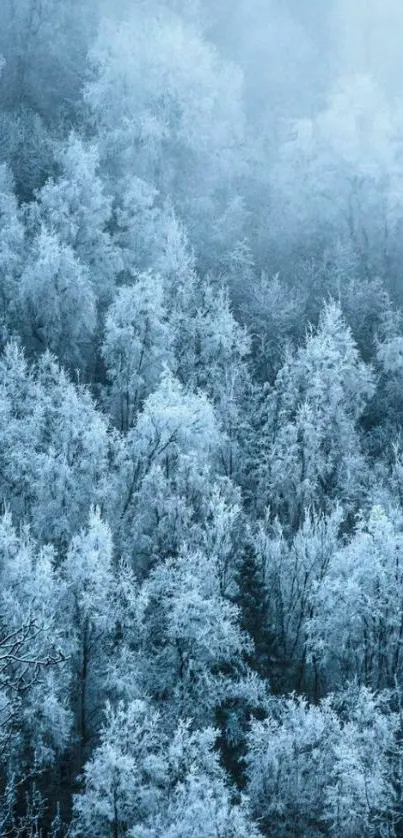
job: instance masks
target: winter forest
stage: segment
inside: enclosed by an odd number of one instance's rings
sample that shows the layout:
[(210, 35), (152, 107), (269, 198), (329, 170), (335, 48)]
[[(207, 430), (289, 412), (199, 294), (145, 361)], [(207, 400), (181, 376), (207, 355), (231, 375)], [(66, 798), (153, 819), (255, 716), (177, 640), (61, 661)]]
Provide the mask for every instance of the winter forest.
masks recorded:
[(0, 0), (0, 837), (15, 838), (397, 838), (403, 835), (403, 92), (403, 6), (400, 0)]

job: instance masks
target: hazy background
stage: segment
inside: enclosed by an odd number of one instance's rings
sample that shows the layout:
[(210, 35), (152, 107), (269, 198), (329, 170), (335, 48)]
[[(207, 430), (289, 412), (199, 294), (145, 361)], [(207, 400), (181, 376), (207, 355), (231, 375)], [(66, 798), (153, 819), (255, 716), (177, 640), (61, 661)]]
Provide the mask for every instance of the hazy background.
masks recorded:
[(400, 95), (400, 84), (403, 68), (403, 56), (401, 46), (403, 27), (403, 5), (397, 0), (308, 0), (238, 0), (238, 2), (220, 2), (209, 34), (230, 57), (241, 64), (245, 73), (249, 102), (256, 107), (273, 106), (283, 112), (300, 114), (310, 112), (313, 106), (320, 104), (322, 95), (338, 77), (360, 73), (371, 74), (389, 96)]

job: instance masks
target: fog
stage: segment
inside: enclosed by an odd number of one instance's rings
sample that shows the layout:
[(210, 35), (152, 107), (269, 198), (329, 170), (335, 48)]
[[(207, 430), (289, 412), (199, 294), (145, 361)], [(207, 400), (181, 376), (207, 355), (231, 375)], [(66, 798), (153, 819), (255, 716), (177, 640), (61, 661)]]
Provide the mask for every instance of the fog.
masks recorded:
[(389, 97), (401, 95), (400, 82), (403, 71), (403, 56), (401, 46), (403, 27), (403, 6), (398, 0), (304, 0), (253, 0), (249, 2), (238, 0), (229, 4), (220, 2), (214, 25), (208, 33), (228, 55), (242, 66), (246, 78), (249, 101), (253, 103), (256, 109), (274, 107), (276, 111), (288, 115), (311, 113), (314, 107), (320, 107), (325, 92), (332, 88), (340, 77), (349, 77), (359, 74), (369, 74)]

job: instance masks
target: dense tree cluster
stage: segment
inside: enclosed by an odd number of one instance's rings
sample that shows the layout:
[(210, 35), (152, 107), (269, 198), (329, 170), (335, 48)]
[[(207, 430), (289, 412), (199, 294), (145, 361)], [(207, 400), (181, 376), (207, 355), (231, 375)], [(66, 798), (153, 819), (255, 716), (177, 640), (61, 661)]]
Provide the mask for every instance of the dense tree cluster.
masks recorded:
[[(352, 36), (321, 74), (316, 67), (314, 29), (326, 43), (324, 14), (293, 2), (149, 0), (1, 0), (0, 47), (0, 835), (6, 838), (316, 838), (397, 838), (403, 834), (403, 237), (403, 110), (391, 83), (397, 55), (375, 75), (354, 41), (354, 16), (345, 0), (331, 2), (333, 30)], [(279, 67), (281, 43), (290, 46), (287, 78)]]

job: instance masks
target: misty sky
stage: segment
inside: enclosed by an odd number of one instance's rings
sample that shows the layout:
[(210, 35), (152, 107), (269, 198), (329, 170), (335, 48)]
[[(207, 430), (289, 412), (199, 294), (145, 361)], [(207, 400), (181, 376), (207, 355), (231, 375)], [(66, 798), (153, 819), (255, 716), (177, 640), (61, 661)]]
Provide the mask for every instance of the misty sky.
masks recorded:
[(322, 106), (323, 98), (339, 79), (360, 74), (370, 74), (389, 97), (400, 95), (399, 85), (403, 70), (403, 59), (401, 49), (401, 34), (403, 30), (403, 4), (397, 0), (304, 0), (239, 0), (236, 4), (223, 1), (215, 11), (211, 34), (228, 56), (242, 65), (245, 75), (249, 106), (256, 114), (271, 107), (287, 117), (309, 114)]

